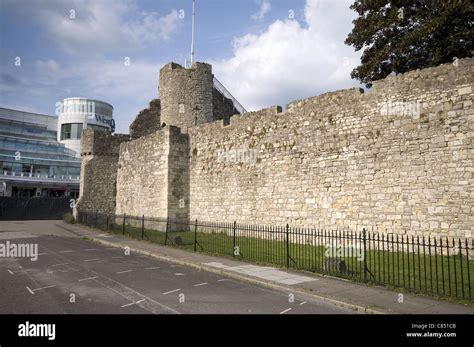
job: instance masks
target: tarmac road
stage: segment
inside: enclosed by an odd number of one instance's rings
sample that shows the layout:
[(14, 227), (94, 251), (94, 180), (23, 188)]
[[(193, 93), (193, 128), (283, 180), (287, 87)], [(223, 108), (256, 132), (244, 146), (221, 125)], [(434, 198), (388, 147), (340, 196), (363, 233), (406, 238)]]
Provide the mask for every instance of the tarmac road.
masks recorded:
[(136, 254), (129, 254), (123, 249), (107, 247), (66, 232), (62, 235), (57, 232), (35, 232), (34, 222), (22, 223), (9, 223), (9, 230), (0, 227), (0, 244), (37, 244), (39, 256), (35, 262), (28, 258), (0, 257), (0, 314), (65, 313), (122, 314), (174, 314), (178, 313), (191, 314), (328, 314), (355, 313), (353, 311), (300, 295), (272, 290), (211, 273), (173, 264)]

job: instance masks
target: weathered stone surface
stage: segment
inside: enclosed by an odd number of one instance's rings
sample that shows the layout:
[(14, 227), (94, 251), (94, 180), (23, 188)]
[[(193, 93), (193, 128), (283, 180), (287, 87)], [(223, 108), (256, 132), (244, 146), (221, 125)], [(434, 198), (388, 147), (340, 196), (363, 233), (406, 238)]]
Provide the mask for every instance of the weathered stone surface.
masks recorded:
[[(459, 94), (473, 84), (473, 59), (463, 59), (457, 67), (450, 64), (406, 74), (376, 82), (372, 91), (364, 95), (359, 89), (342, 90), (290, 103), (284, 113), (255, 113), (232, 117), (229, 127), (219, 122), (200, 125), (189, 130), (191, 145), (190, 188), (191, 199), (190, 216), (202, 220), (301, 225), (354, 230), (364, 227), (370, 230), (404, 233), (411, 230), (412, 222), (421, 223), (417, 235), (439, 234), (470, 239), (474, 223), (472, 211), (462, 207), (473, 206), (474, 182), (472, 172), (474, 156), (472, 94)], [(232, 159), (232, 152), (256, 151), (256, 160), (252, 162), (238, 159), (220, 160), (222, 153), (229, 153)]]
[(231, 116), (238, 113), (234, 106), (232, 101), (221, 94), (217, 89), (213, 87), (213, 77), (211, 65), (203, 63), (194, 63), (190, 69), (185, 69), (181, 65), (173, 63), (169, 63), (160, 70), (160, 78), (159, 78), (161, 106), (161, 121), (162, 125), (172, 125), (181, 127), (185, 133), (187, 128), (221, 119), (228, 125)]
[(161, 113), (161, 120), (162, 124), (178, 126), (184, 129), (195, 125), (213, 121), (213, 80), (212, 69), (209, 64), (201, 63), (194, 63), (191, 69), (185, 69), (180, 65), (173, 63), (169, 63), (163, 67), (160, 71), (159, 83), (160, 87)]
[(116, 214), (125, 214), (133, 216), (146, 216), (162, 218), (169, 218), (173, 220), (187, 222), (189, 218), (189, 160), (188, 135), (181, 133), (179, 128), (167, 125), (163, 130), (155, 132), (149, 135), (122, 144), (120, 150), (120, 158), (118, 164), (117, 195), (116, 202)]
[[(211, 67), (206, 64), (197, 64), (191, 69), (185, 69), (176, 64), (169, 64), (160, 71), (161, 122), (178, 126), (181, 130), (168, 127), (121, 145), (117, 184), (117, 213), (177, 218), (181, 220), (236, 221), (244, 223), (285, 224), (337, 229), (360, 230), (363, 226), (368, 230), (425, 236), (440, 235), (472, 239), (474, 220), (474, 112), (472, 107), (473, 59), (462, 59), (455, 65), (447, 64), (376, 81), (372, 90), (365, 94), (355, 87), (289, 103), (285, 112), (277, 107), (230, 117), (230, 124), (216, 112), (213, 92)], [(93, 140), (91, 153), (107, 151)], [(83, 170), (82, 175), (102, 175), (93, 170)], [(90, 178), (81, 177), (81, 182)]]
[(80, 182), (80, 197), (77, 204), (77, 210), (92, 211), (102, 213), (115, 213), (116, 184), (117, 178), (117, 166), (120, 144), (129, 140), (129, 135), (112, 135), (103, 131), (94, 131), (90, 129), (83, 130), (81, 141), (81, 154), (82, 158)]
[(139, 113), (131, 124), (129, 128), (130, 135), (133, 139), (141, 137), (152, 133), (156, 131), (161, 129), (160, 115), (161, 107), (159, 99), (153, 99), (150, 103), (148, 108), (143, 110)]
[(224, 124), (229, 124), (231, 116), (235, 115), (239, 113), (235, 107), (232, 101), (224, 96), (215, 88), (213, 88), (213, 119), (214, 121), (223, 119)]

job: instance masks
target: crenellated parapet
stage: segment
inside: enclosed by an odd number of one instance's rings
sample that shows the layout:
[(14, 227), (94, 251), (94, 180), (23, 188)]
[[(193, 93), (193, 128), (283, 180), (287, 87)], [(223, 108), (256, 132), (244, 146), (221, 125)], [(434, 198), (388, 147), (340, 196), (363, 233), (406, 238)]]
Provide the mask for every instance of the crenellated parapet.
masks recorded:
[(130, 140), (130, 136), (123, 134), (112, 134), (108, 132), (102, 131), (95, 131), (91, 129), (85, 129), (82, 134), (81, 139), (81, 156), (94, 155), (118, 156), (120, 145), (122, 143)]
[(474, 94), (474, 59), (470, 58), (386, 78), (373, 83), (373, 88), (365, 92), (359, 88), (340, 90), (290, 102), (284, 111), (279, 105), (256, 111), (237, 115), (235, 108), (214, 86), (211, 65), (196, 62), (189, 70), (175, 63), (168, 64), (160, 70), (160, 100), (153, 100), (149, 108), (139, 114), (130, 127), (131, 136), (84, 131), (82, 145), (83, 169), (81, 173), (81, 203), (89, 209), (170, 218), (185, 222), (190, 220), (225, 221), (266, 224), (287, 224), (351, 230), (365, 230), (424, 236), (447, 236), (472, 240), (474, 220), (474, 114), (472, 101)]

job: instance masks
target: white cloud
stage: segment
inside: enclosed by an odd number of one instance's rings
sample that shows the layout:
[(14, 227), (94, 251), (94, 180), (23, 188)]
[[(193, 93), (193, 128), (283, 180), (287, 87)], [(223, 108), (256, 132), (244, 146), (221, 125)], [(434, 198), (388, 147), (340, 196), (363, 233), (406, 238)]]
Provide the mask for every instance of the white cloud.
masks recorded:
[[(146, 12), (138, 10), (135, 0), (109, 1), (83, 0), (75, 6), (58, 3), (54, 0), (38, 8), (39, 18), (46, 28), (49, 36), (61, 47), (70, 53), (84, 53), (90, 55), (94, 55), (112, 50), (122, 49), (137, 48), (169, 39), (172, 34), (178, 27), (180, 21), (177, 10), (173, 10), (164, 16), (156, 12)], [(70, 10), (74, 11), (72, 19)]]
[(267, 0), (258, 0), (257, 2), (259, 5), (259, 9), (256, 13), (251, 16), (253, 20), (262, 20), (265, 16), (270, 10), (271, 9), (271, 5), (269, 1)]
[(131, 60), (130, 66), (124, 65), (122, 61), (105, 61), (101, 63), (90, 66), (85, 66), (76, 74), (88, 73), (92, 76), (100, 76), (100, 79), (88, 77), (83, 78), (81, 85), (81, 89), (87, 93), (86, 96), (101, 99), (114, 105), (114, 115), (117, 125), (117, 132), (124, 133), (128, 133), (128, 127), (140, 110), (147, 107), (150, 100), (158, 97), (158, 79), (159, 69), (165, 64), (162, 62), (157, 62), (152, 64), (145, 61), (139, 61)]
[(176, 29), (180, 20), (177, 10), (172, 10), (168, 15), (161, 17), (155, 12), (143, 14), (139, 21), (136, 21), (132, 23), (126, 23), (123, 28), (123, 32), (127, 34), (137, 42), (140, 42), (144, 44), (150, 44), (162, 40), (168, 40)]
[[(26, 111), (33, 110), (40, 113), (54, 114), (54, 104), (63, 98), (70, 97), (87, 97), (101, 100), (111, 103), (114, 107), (114, 116), (116, 120), (118, 132), (128, 132), (128, 127), (139, 111), (147, 107), (150, 100), (158, 97), (158, 73), (164, 62), (149, 63), (148, 61), (131, 59), (129, 66), (125, 65), (123, 60), (91, 59), (78, 61), (62, 65), (53, 60), (37, 60), (31, 69), (20, 70), (13, 68), (7, 69), (0, 77), (0, 105)], [(38, 108), (32, 109), (27, 106), (37, 101)], [(21, 96), (18, 100), (11, 98), (12, 95)]]
[(114, 117), (117, 122), (117, 132), (128, 132), (128, 127), (140, 110), (146, 108), (150, 100), (158, 97), (158, 78), (159, 68), (164, 64), (161, 62), (152, 63), (132, 59), (129, 66), (125, 65), (123, 61), (114, 61), (106, 60), (98, 62), (89, 62), (75, 69), (68, 70), (64, 75), (61, 82), (67, 87), (69, 96), (81, 96), (95, 98), (111, 103), (114, 107)]
[(50, 60), (37, 60), (35, 64), (36, 64), (36, 67), (40, 70), (45, 71), (49, 73), (56, 73), (59, 71), (59, 67), (58, 63), (54, 60), (52, 59), (48, 59)]
[(221, 80), (237, 99), (250, 111), (277, 104), (284, 106), (292, 100), (321, 94), (325, 92), (360, 85), (355, 81), (351, 80), (350, 71), (359, 64), (360, 52), (356, 53), (352, 48), (344, 44), (345, 37), (352, 29), (352, 21), (357, 14), (349, 9), (351, 1), (327, 1), (307, 0), (304, 13), (304, 24), (290, 19), (274, 21), (260, 35), (250, 34), (237, 38), (233, 42), (233, 54), (231, 58), (213, 62), (214, 72), (217, 78)]

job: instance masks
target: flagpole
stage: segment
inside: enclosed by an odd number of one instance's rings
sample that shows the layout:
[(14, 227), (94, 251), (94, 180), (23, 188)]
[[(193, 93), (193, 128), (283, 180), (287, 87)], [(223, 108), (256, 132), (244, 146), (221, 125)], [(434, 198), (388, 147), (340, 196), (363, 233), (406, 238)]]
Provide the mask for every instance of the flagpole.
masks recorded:
[(194, 46), (195, 30), (195, 0), (193, 0), (192, 5), (192, 33), (191, 52), (191, 66), (194, 62), (194, 58), (195, 52)]

